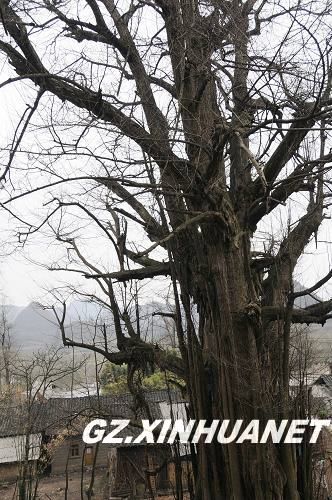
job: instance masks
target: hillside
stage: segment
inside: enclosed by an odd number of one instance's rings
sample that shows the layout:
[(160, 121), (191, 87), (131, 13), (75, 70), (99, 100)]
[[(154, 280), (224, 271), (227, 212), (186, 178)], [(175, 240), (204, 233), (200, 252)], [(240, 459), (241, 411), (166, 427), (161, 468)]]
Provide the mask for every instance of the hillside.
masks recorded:
[[(60, 332), (52, 311), (41, 309), (36, 303), (31, 303), (26, 307), (11, 305), (6, 305), (5, 308), (8, 320), (11, 326), (11, 339), (13, 346), (18, 349), (25, 351), (37, 350), (46, 346), (62, 344)], [(66, 333), (69, 338), (73, 337), (80, 342), (83, 337), (90, 340), (95, 333), (94, 319), (98, 317), (98, 324), (111, 324), (110, 315), (107, 311), (100, 315), (100, 309), (95, 305), (76, 301), (68, 306), (67, 313)], [(141, 330), (141, 334), (144, 338), (162, 343), (170, 335), (165, 325), (171, 323), (171, 319), (166, 322), (162, 317), (156, 316), (152, 317), (152, 312), (158, 310), (162, 310), (162, 304), (150, 303), (144, 305), (140, 308), (141, 320), (140, 326)], [(110, 337), (114, 339), (114, 334), (112, 334), (112, 327), (110, 327)]]
[[(62, 345), (60, 333), (52, 311), (40, 309), (34, 302), (25, 307), (13, 305), (5, 306), (8, 320), (12, 326), (11, 337), (15, 347), (25, 351), (31, 351), (51, 345)], [(82, 335), (87, 339), (94, 335), (94, 319), (99, 317), (99, 323), (111, 324), (109, 311), (104, 311), (100, 317), (100, 308), (94, 304), (74, 301), (67, 307), (67, 337), (73, 337), (81, 341)], [(160, 316), (153, 316), (152, 313), (158, 311), (166, 311), (162, 303), (152, 302), (140, 306), (140, 327), (142, 338), (162, 344), (174, 345), (174, 338), (173, 323), (171, 319), (166, 319)], [(319, 349), (332, 356), (332, 320), (329, 320), (323, 328), (319, 325), (310, 325), (310, 335)], [(320, 300), (318, 296), (314, 295), (301, 297), (296, 300), (296, 307), (305, 307), (316, 303)], [(297, 291), (303, 290), (303, 287), (298, 283), (294, 283)], [(110, 338), (115, 337), (111, 333)]]

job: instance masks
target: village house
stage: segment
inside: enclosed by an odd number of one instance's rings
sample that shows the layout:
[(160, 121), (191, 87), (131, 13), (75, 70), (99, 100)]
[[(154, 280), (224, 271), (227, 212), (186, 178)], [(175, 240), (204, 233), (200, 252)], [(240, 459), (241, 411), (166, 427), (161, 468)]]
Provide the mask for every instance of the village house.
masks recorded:
[(314, 476), (316, 496), (317, 500), (325, 500), (331, 498), (332, 494), (332, 427), (330, 426), (322, 429), (317, 443), (313, 450), (314, 468)]
[[(32, 474), (55, 475), (64, 476), (74, 471), (82, 471), (94, 469), (104, 469), (112, 496), (125, 497), (131, 494), (138, 498), (148, 490), (154, 492), (173, 492), (176, 487), (176, 472), (180, 469), (172, 448), (166, 444), (127, 444), (123, 443), (118, 445), (98, 444), (86, 445), (82, 439), (82, 433), (86, 424), (94, 418), (103, 418), (108, 421), (112, 419), (129, 419), (133, 424), (119, 434), (119, 438), (131, 435), (134, 439), (142, 430), (137, 424), (142, 418), (152, 419), (179, 418), (185, 417), (185, 401), (178, 392), (160, 391), (147, 391), (144, 395), (150, 412), (136, 407), (133, 396), (129, 394), (114, 396), (91, 396), (85, 397), (44, 399), (33, 404), (31, 408), (26, 408), (23, 404), (2, 408), (0, 416), (0, 480), (15, 481), (19, 475), (22, 461), (27, 460)], [(182, 445), (178, 454), (183, 480), (186, 484), (191, 474), (191, 469), (188, 449)], [(28, 459), (25, 454), (27, 438), (29, 442), (29, 455)]]
[(332, 363), (329, 363), (328, 368), (325, 363), (318, 366), (314, 367), (312, 373), (303, 375), (303, 373), (298, 374), (293, 373), (291, 378), (290, 378), (289, 391), (290, 396), (293, 400), (305, 397), (307, 403), (310, 407), (311, 415), (313, 417), (326, 418), (332, 418)]
[(320, 399), (322, 406), (322, 413), (325, 413), (327, 417), (332, 417), (332, 367), (330, 364), (330, 373), (321, 375), (313, 382), (312, 386), (312, 394), (313, 398)]

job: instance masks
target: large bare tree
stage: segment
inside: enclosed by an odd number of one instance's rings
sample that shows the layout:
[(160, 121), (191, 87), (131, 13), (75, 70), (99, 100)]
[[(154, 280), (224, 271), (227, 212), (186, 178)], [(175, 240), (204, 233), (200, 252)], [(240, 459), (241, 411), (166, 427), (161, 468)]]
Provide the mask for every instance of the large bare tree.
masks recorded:
[[(68, 250), (68, 262), (51, 268), (83, 272), (98, 285), (103, 301), (113, 313), (118, 351), (111, 348), (104, 329), (104, 344), (89, 344), (68, 339), (63, 328), (63, 339), (66, 345), (82, 345), (98, 351), (114, 363), (129, 362), (129, 373), (150, 364), (171, 370), (185, 380), (193, 418), (253, 419), (286, 418), (292, 416), (289, 388), (290, 323), (325, 323), (332, 310), (332, 299), (302, 308), (293, 307), (299, 295), (310, 294), (330, 280), (332, 271), (304, 292), (294, 291), (293, 276), (298, 262), (307, 246), (325, 224), (331, 192), (329, 167), (332, 157), (328, 144), (331, 126), (331, 4), (327, 1), (232, 0), (130, 0), (116, 3), (112, 0), (50, 0), (16, 1), (0, 0), (2, 31), (0, 47), (13, 73), (1, 83), (23, 90), (30, 104), (19, 121), (12, 142), (2, 147), (2, 193), (9, 196), (1, 206), (24, 222), (28, 215), (15, 213), (15, 203), (25, 194), (50, 193), (44, 219), (30, 224), (21, 239), (49, 227)], [(310, 485), (298, 474), (294, 445), (200, 445), (194, 466), (196, 499), (270, 500), (310, 498)], [(161, 275), (169, 277), (175, 309), (164, 312), (175, 321), (180, 355), (172, 354), (142, 339), (139, 319), (132, 321), (123, 298), (130, 293), (139, 299), (138, 280), (159, 280)], [(105, 270), (80, 244), (81, 227), (72, 233), (69, 222), (75, 215), (81, 222), (89, 219), (112, 246), (111, 269)], [(26, 171), (27, 184), (15, 173), (18, 169)], [(65, 317), (57, 315), (62, 328)]]

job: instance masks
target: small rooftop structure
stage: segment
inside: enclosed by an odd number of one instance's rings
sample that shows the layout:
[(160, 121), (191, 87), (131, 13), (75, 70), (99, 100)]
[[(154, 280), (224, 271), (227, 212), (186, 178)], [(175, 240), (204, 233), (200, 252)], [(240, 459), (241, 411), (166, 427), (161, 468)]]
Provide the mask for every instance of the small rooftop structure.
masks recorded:
[(324, 386), (332, 391), (332, 374), (326, 374), (328, 375), (323, 374), (319, 376), (313, 384), (314, 385), (320, 385)]

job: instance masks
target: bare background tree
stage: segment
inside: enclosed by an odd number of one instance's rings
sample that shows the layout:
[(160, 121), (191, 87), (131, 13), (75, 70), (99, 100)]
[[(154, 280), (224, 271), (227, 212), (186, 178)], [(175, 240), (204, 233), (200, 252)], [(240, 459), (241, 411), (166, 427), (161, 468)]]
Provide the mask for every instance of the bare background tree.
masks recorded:
[[(128, 363), (128, 386), (140, 397), (133, 381), (138, 371), (147, 372), (155, 366), (172, 371), (186, 382), (192, 418), (290, 419), (294, 409), (289, 394), (291, 324), (324, 324), (331, 316), (331, 298), (298, 309), (294, 301), (321, 288), (332, 277), (332, 270), (305, 291), (294, 290), (293, 280), (304, 252), (320, 247), (318, 235), (326, 226), (331, 194), (330, 161), (331, 99), (331, 6), (329, 1), (227, 0), (133, 0), (116, 3), (112, 0), (44, 1), (0, 1), (3, 28), (0, 45), (10, 75), (0, 86), (13, 85), (27, 96), (28, 104), (9, 143), (2, 148), (2, 208), (19, 221), (19, 241), (23, 243), (37, 234), (53, 235), (58, 255), (50, 253), (47, 265), (51, 270), (64, 270), (89, 279), (85, 288), (81, 279), (79, 293), (111, 310), (117, 345), (113, 344), (106, 328), (93, 343), (65, 335), (66, 303), (58, 317), (65, 345), (85, 347), (117, 364)], [(268, 500), (312, 498), (310, 482), (304, 483), (294, 445), (199, 445), (193, 460), (196, 499), (212, 500), (218, 498)], [(175, 323), (179, 353), (168, 351), (141, 337), (140, 309), (146, 287), (138, 288), (137, 280), (152, 280), (148, 287), (169, 286), (173, 307), (166, 312)], [(22, 203), (27, 195), (41, 204), (37, 215)]]
[(0, 308), (0, 349), (1, 347), (0, 356), (0, 395), (1, 397), (5, 396), (10, 389), (11, 379), (11, 372), (12, 358), (14, 354), (12, 351), (11, 332), (11, 327), (6, 310), (5, 306), (3, 304)]
[(13, 409), (13, 415), (21, 424), (21, 433), (17, 441), (17, 454), (19, 465), (17, 483), (17, 499), (22, 500), (32, 500), (38, 497), (39, 480), (50, 460), (50, 454), (61, 442), (62, 436), (60, 435), (53, 441), (49, 443), (42, 443), (38, 427), (36, 431), (36, 421), (41, 418), (43, 409), (38, 403), (45, 400), (49, 388), (65, 377), (72, 376), (81, 368), (82, 363), (73, 362), (64, 356), (64, 349), (50, 346), (48, 350), (35, 352), (27, 357), (20, 355), (10, 362), (10, 368), (12, 377), (11, 398), (7, 400), (7, 404), (11, 405)]

